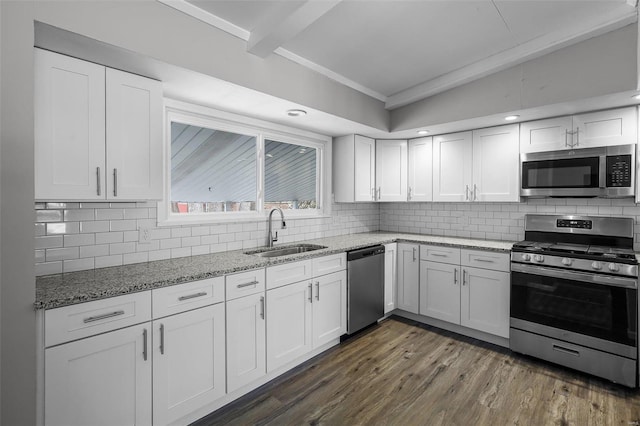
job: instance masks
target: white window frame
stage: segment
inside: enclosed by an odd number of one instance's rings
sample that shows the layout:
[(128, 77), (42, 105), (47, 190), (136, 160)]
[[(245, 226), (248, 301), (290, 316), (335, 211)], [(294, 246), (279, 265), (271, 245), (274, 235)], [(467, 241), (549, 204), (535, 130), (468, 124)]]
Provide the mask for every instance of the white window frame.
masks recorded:
[[(264, 220), (268, 217), (269, 211), (264, 210), (264, 176), (265, 170), (264, 153), (265, 139), (317, 149), (316, 174), (317, 178), (316, 197), (319, 208), (313, 209), (285, 210), (286, 219), (328, 217), (331, 212), (331, 137), (214, 109), (165, 98), (164, 148), (165, 152), (163, 200), (158, 203), (158, 226), (170, 226), (179, 225), (258, 221)], [(171, 125), (172, 121), (218, 130), (226, 131), (256, 137), (256, 161), (257, 167), (256, 184), (257, 190), (256, 211), (236, 212), (216, 212), (181, 214), (171, 212)]]

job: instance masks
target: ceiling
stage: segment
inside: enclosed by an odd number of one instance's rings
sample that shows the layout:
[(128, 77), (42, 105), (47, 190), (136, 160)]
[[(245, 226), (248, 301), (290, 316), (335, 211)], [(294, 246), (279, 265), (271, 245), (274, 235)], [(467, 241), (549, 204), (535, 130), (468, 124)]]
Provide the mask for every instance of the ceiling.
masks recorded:
[(262, 57), (278, 54), (300, 63), (378, 99), (385, 101), (389, 110), (424, 98), (588, 38), (624, 26), (636, 19), (635, 0), (575, 0), (553, 1), (527, 0), (307, 0), (159, 0), (171, 6), (178, 8), (247, 41), (247, 51)]

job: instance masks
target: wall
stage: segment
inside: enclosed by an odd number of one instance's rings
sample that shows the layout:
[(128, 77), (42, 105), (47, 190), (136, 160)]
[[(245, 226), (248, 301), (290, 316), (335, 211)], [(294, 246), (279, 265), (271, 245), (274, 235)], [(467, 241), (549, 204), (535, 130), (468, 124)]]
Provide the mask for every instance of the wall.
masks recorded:
[(636, 206), (632, 198), (624, 199), (532, 199), (518, 203), (381, 203), (380, 208), (380, 231), (406, 232), (446, 236), (511, 241), (519, 241), (524, 239), (524, 215), (528, 213), (553, 214), (575, 214), (603, 216), (621, 216), (634, 218), (635, 224), (634, 251), (640, 251), (640, 206)]
[(34, 40), (32, 19), (34, 3), (25, 1), (1, 1), (0, 6), (1, 10), (0, 35), (0, 52), (2, 65), (1, 86), (0, 145), (0, 202), (2, 206), (0, 222), (0, 269), (1, 303), (0, 308), (1, 382), (0, 425), (35, 425), (36, 353), (36, 335), (34, 303), (35, 296), (33, 252), (34, 248), (33, 229), (34, 215), (33, 210), (34, 184), (33, 161), (33, 46)]
[[(266, 245), (267, 221), (201, 225), (176, 226), (156, 228), (157, 203), (36, 203), (35, 242), (36, 274), (41, 275), (97, 268), (240, 249), (248, 249)], [(378, 231), (379, 222), (379, 206), (373, 203), (357, 204), (333, 204), (331, 217), (308, 219), (287, 219), (285, 211), (286, 229), (280, 230), (280, 223), (274, 219), (273, 224), (279, 235), (277, 244), (362, 232)], [(138, 243), (138, 226), (153, 227), (150, 244)]]
[(632, 24), (615, 31), (566, 47), (557, 51), (403, 107), (391, 111), (391, 132), (453, 122), (507, 112), (578, 100), (631, 90), (636, 90), (638, 82), (637, 65), (638, 24)]

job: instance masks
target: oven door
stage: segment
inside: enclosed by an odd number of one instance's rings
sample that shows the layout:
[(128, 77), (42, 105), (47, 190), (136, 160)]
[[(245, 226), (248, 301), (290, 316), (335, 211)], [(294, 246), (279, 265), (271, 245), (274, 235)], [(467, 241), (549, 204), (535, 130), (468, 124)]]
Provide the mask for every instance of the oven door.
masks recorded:
[(637, 326), (637, 279), (557, 269), (540, 266), (512, 263), (511, 284), (511, 326), (517, 328), (620, 355), (636, 358)]

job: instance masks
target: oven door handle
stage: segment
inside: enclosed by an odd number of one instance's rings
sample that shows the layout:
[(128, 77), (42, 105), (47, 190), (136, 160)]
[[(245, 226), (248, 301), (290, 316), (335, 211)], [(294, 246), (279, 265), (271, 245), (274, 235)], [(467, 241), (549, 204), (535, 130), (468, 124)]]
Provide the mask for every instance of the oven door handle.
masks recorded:
[(511, 271), (531, 274), (563, 279), (567, 279), (577, 281), (583, 281), (592, 283), (612, 286), (626, 288), (637, 289), (637, 279), (597, 274), (586, 272), (571, 271), (516, 263), (511, 263)]

